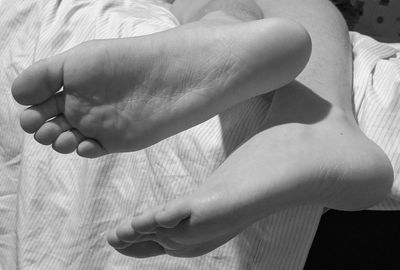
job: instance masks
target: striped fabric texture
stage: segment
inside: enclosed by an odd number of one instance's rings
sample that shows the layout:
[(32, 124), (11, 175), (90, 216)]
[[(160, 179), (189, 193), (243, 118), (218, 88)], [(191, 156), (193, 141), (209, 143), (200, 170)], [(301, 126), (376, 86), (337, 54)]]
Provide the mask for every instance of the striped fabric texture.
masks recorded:
[[(253, 98), (203, 123), (144, 150), (132, 153), (110, 155), (94, 160), (83, 159), (74, 154), (61, 155), (35, 142), (31, 135), (24, 134), (18, 125), (18, 115), (23, 108), (13, 101), (10, 91), (11, 83), (21, 71), (35, 61), (54, 55), (89, 39), (117, 38), (144, 35), (176, 27), (178, 23), (164, 2), (153, 0), (73, 0), (67, 1), (45, 0), (40, 1), (0, 0), (0, 10), (8, 10), (0, 15), (0, 250), (0, 270), (27, 269), (103, 269), (107, 270), (138, 269), (142, 270), (167, 269), (227, 269), (302, 269), (323, 211), (322, 207), (310, 206), (291, 209), (270, 216), (253, 225), (222, 247), (202, 257), (186, 259), (163, 256), (147, 259), (133, 259), (120, 255), (107, 245), (104, 234), (123, 220), (152, 207), (193, 191), (213, 172), (235, 148), (255, 132), (268, 111), (271, 99)], [(390, 156), (396, 171), (396, 181), (390, 198), (375, 209), (399, 209), (400, 187), (399, 111), (400, 51), (352, 31), (351, 36), (354, 47), (354, 93), (355, 109), (360, 125), (369, 137), (378, 143)]]
[(355, 113), (360, 126), (364, 133), (381, 147), (386, 153), (391, 161), (394, 171), (395, 180), (392, 188), (392, 192), (387, 200), (380, 204), (373, 207), (372, 209), (381, 210), (400, 210), (400, 44), (396, 44), (392, 43), (388, 44), (381, 43), (369, 37), (360, 34), (356, 32), (351, 32), (350, 35), (353, 46), (354, 68), (354, 77), (353, 82)]

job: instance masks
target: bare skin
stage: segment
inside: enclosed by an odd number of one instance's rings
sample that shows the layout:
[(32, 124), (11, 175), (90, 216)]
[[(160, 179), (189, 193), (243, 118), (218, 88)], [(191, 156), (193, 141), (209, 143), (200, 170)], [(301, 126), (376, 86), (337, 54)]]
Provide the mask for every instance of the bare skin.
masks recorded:
[[(307, 62), (310, 52), (309, 38), (303, 28), (289, 20), (273, 19), (240, 23), (234, 18), (221, 22), (206, 18), (201, 21), (149, 36), (123, 39), (92, 41), (76, 47), (60, 55), (38, 62), (23, 72), (14, 82), (12, 92), (19, 104), (33, 105), (23, 112), (20, 119), (22, 128), (29, 133), (35, 133), (34, 138), (40, 143), (47, 145), (51, 144), (56, 151), (63, 153), (77, 152), (80, 156), (92, 158), (110, 153), (140, 150), (168, 137), (202, 122), (237, 103), (262, 93), (271, 91), (288, 83), (298, 75)], [(64, 91), (57, 93), (62, 86)], [(243, 37), (237, 42), (237, 36)]]
[[(246, 23), (252, 16), (255, 21), (259, 13), (254, 2), (246, 0), (204, 0), (192, 17), (180, 18), (189, 25), (144, 38), (126, 40), (120, 48), (115, 41), (88, 43), (64, 54), (41, 62), (31, 67), (16, 80), (12, 92), (19, 103), (35, 105), (21, 115), (21, 124), (26, 131), (35, 133), (38, 142), (51, 144), (59, 152), (77, 151), (82, 156), (95, 157), (112, 152), (137, 150), (200, 122), (238, 102), (259, 94), (266, 93), (287, 83), (299, 73), (308, 58), (307, 39), (302, 28), (292, 23), (286, 24), (293, 32), (279, 30), (268, 33), (269, 19)], [(275, 0), (258, 2), (265, 17), (286, 17), (301, 22), (311, 35), (314, 47), (309, 64), (295, 82), (279, 89), (275, 96), (270, 113), (259, 133), (237, 149), (196, 192), (144, 212), (109, 232), (108, 241), (121, 254), (136, 257), (149, 257), (164, 254), (183, 257), (199, 256), (216, 248), (228, 241), (252, 223), (274, 212), (303, 204), (318, 204), (337, 209), (350, 210), (363, 209), (383, 199), (389, 190), (392, 182), (392, 168), (384, 153), (359, 130), (351, 110), (351, 60), (349, 43), (342, 19), (328, 2), (320, 0)], [(293, 37), (293, 33), (298, 34), (297, 43), (279, 42), (281, 50), (286, 43), (302, 50), (283, 50), (304, 56), (297, 62), (287, 57), (290, 53), (278, 54), (279, 59), (271, 60), (277, 51), (275, 47), (265, 47), (278, 37)], [(156, 50), (147, 50), (149, 45), (158, 46), (169, 55), (167, 72), (158, 63), (160, 56), (151, 57)], [(126, 57), (139, 64), (104, 69), (104, 63), (116, 58), (118, 63), (126, 63)], [(176, 13), (178, 18), (186, 5), (192, 1), (176, 1)], [(108, 44), (116, 45), (116, 55), (109, 52)], [(168, 75), (161, 81), (154, 80), (160, 73)], [(117, 55), (129, 47), (132, 54)], [(134, 55), (139, 48), (147, 58)], [(198, 18), (205, 18), (204, 22), (189, 24)], [(192, 73), (204, 75), (207, 80), (201, 80)], [(260, 27), (270, 35), (259, 35)], [(207, 40), (211, 33), (220, 38)], [(64, 92), (54, 95), (63, 84)], [(250, 35), (242, 40), (236, 37)], [(177, 127), (174, 122), (185, 123)], [(231, 47), (226, 54), (227, 43)], [(285, 63), (278, 69), (277, 63)], [(44, 123), (53, 116), (58, 117)], [(182, 79), (188, 83), (182, 86)]]
[[(379, 187), (375, 190), (361, 191), (362, 195), (352, 191), (342, 190), (343, 181), (350, 179), (356, 182), (373, 181), (373, 177), (389, 177), (390, 167), (386, 164), (385, 156), (360, 133), (355, 133), (351, 126), (342, 126), (338, 123), (337, 127), (328, 127), (324, 130), (315, 130), (305, 129), (297, 124), (292, 125), (290, 132), (283, 127), (275, 127), (260, 133), (243, 145), (226, 160), (199, 189), (193, 193), (149, 210), (112, 230), (108, 236), (108, 242), (123, 254), (136, 257), (147, 257), (163, 254), (181, 257), (199, 256), (209, 252), (225, 243), (256, 221), (278, 211), (292, 207), (308, 204), (319, 204), (338, 209), (355, 210), (369, 206), (364, 203), (361, 207), (357, 200), (364, 200), (373, 205), (387, 190), (388, 186)], [(249, 152), (258, 158), (257, 163), (252, 159), (242, 159)], [(338, 131), (344, 134), (341, 142), (336, 139)], [(146, 249), (141, 246), (145, 242), (153, 247)], [(374, 154), (379, 163), (374, 163), (370, 156)], [(326, 145), (326, 140), (332, 141), (331, 145)], [(349, 201), (349, 196), (353, 196), (353, 202)], [(367, 194), (369, 198), (359, 197)], [(298, 158), (307, 154), (307, 158)], [(338, 146), (342, 151), (336, 151)], [(326, 147), (319, 148), (321, 144)]]
[[(303, 1), (287, 0), (281, 2), (260, 0), (259, 4), (263, 9), (265, 16), (284, 16), (303, 22), (318, 47), (313, 52), (310, 63), (297, 80), (277, 92), (268, 118), (259, 133), (241, 146), (212, 174), (198, 190), (193, 193), (147, 211), (109, 232), (108, 241), (119, 252), (125, 255), (142, 258), (165, 254), (181, 257), (190, 257), (202, 255), (224, 244), (252, 223), (275, 212), (292, 207), (308, 204), (317, 204), (332, 208), (350, 211), (364, 209), (382, 200), (390, 189), (393, 179), (393, 172), (390, 162), (380, 148), (365, 136), (357, 126), (351, 108), (351, 62), (349, 42), (343, 20), (331, 4), (326, 1), (314, 0)], [(309, 14), (317, 11), (321, 13), (320, 17)], [(320, 35), (330, 28), (330, 35)], [(332, 20), (338, 23), (331, 28)]]

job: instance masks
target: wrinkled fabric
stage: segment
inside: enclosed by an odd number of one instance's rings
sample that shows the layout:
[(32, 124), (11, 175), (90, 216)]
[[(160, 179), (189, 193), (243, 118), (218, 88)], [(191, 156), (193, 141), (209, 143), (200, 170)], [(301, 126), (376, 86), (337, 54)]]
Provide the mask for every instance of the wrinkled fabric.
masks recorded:
[[(202, 257), (185, 259), (166, 256), (144, 259), (127, 258), (114, 251), (105, 241), (105, 233), (125, 219), (138, 214), (146, 209), (166, 202), (195, 190), (224, 160), (238, 145), (253, 135), (267, 114), (271, 98), (257, 97), (236, 106), (210, 120), (141, 151), (110, 155), (94, 160), (83, 159), (75, 154), (63, 155), (35, 142), (31, 135), (26, 134), (19, 128), (18, 117), (23, 107), (13, 101), (10, 90), (13, 81), (19, 73), (35, 61), (57, 54), (87, 40), (96, 39), (130, 37), (150, 34), (178, 26), (178, 22), (168, 10), (168, 4), (154, 0), (73, 0), (67, 1), (49, 0), (43, 1), (0, 0), (0, 115), (0, 269), (10, 270), (17, 269), (215, 269), (302, 269), (323, 209), (317, 205), (290, 209), (270, 216), (251, 226), (225, 245)], [(396, 180), (391, 197), (382, 207), (397, 208), (400, 194), (399, 173), (399, 147), (393, 144), (399, 137), (399, 90), (398, 86), (400, 61), (399, 50), (352, 32), (355, 58), (355, 106), (361, 127), (388, 152), (391, 159), (396, 161)], [(367, 61), (368, 69), (361, 68), (369, 57), (375, 61)], [(385, 80), (388, 72), (393, 75), (390, 82)], [(378, 119), (368, 115), (379, 115)], [(376, 84), (379, 78), (384, 82)]]

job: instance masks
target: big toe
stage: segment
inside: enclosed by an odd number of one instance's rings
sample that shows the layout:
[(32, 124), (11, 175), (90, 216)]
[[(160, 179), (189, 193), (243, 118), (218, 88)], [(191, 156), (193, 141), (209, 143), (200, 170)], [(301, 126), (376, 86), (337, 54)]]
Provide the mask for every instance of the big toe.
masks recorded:
[(135, 243), (123, 248), (116, 248), (117, 251), (122, 254), (127, 256), (139, 258), (145, 258), (157, 256), (162, 255), (166, 253), (165, 249), (159, 244), (153, 241), (144, 241), (146, 242), (141, 242)]
[(12, 86), (12, 93), (15, 100), (22, 105), (30, 105), (39, 104), (43, 102), (55, 93), (62, 87), (63, 81), (63, 67), (64, 59), (63, 55), (59, 55), (36, 62), (21, 73), (15, 80)]

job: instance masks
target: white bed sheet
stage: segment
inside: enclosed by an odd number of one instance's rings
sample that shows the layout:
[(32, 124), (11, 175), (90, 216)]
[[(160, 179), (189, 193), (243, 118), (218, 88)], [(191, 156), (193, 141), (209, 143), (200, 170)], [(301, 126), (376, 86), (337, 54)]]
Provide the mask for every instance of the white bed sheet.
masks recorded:
[[(44, 1), (0, 0), (0, 218), (0, 269), (8, 270), (19, 269), (282, 269), (302, 269), (323, 209), (316, 206), (302, 207), (281, 212), (256, 223), (224, 246), (200, 258), (182, 259), (165, 256), (142, 260), (127, 258), (113, 251), (105, 242), (104, 233), (126, 217), (131, 217), (143, 210), (194, 190), (226, 157), (235, 147), (253, 133), (267, 113), (269, 103), (267, 99), (256, 98), (235, 107), (223, 114), (144, 150), (132, 153), (110, 155), (96, 160), (87, 160), (74, 155), (59, 155), (49, 147), (41, 146), (19, 128), (18, 115), (23, 108), (14, 102), (10, 93), (10, 87), (16, 76), (33, 62), (60, 52), (89, 39), (114, 38), (149, 34), (177, 26), (177, 21), (168, 10), (168, 5), (161, 1), (151, 0), (96, 0)], [(380, 144), (389, 155), (395, 165), (396, 181), (390, 198), (375, 209), (399, 209), (400, 183), (399, 155), (399, 106), (400, 56), (398, 50), (356, 33), (351, 33), (355, 56), (355, 108), (361, 126), (369, 136)]]

